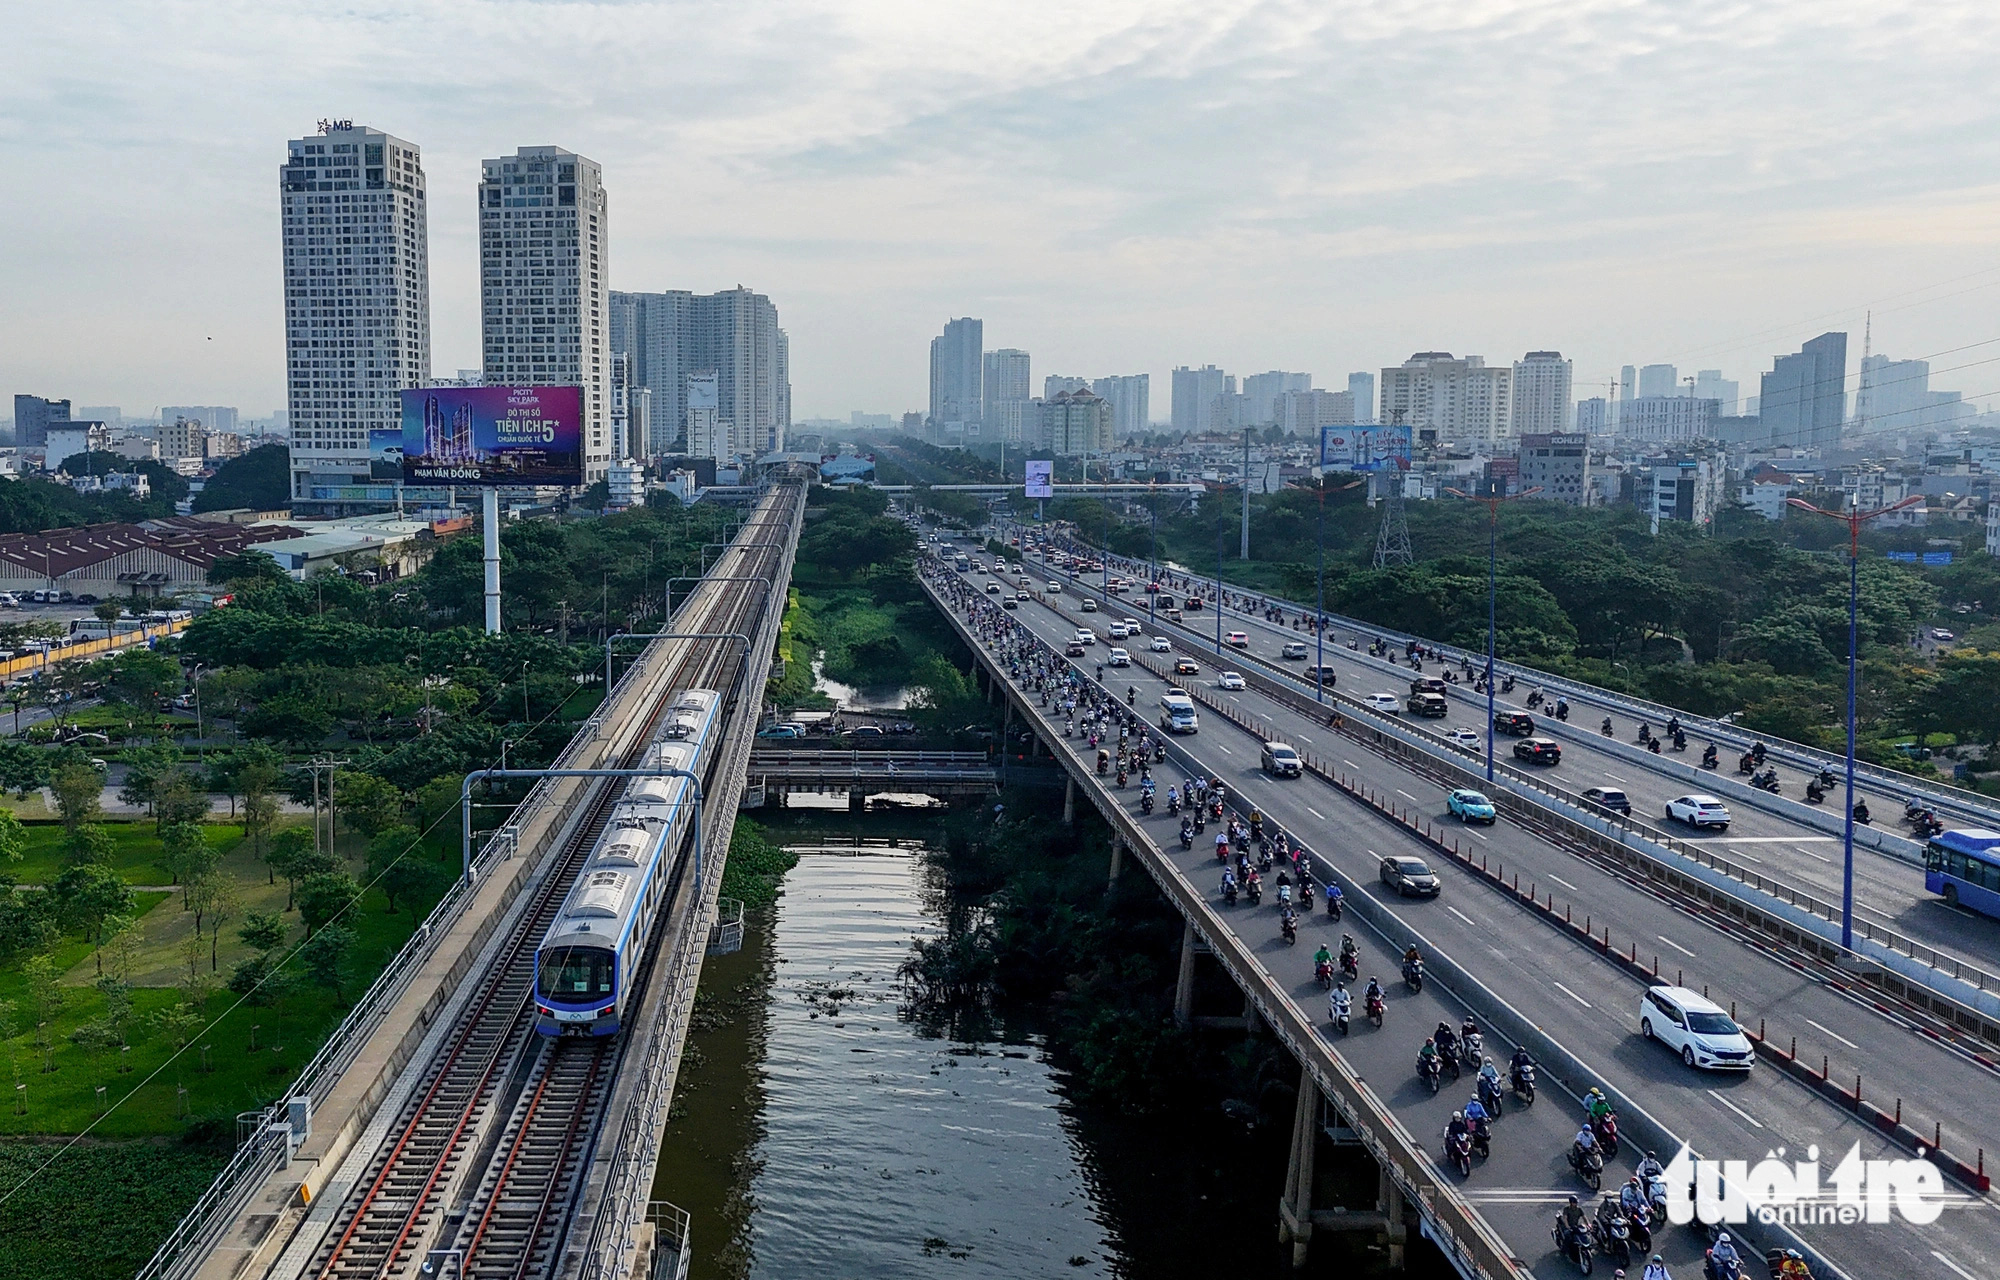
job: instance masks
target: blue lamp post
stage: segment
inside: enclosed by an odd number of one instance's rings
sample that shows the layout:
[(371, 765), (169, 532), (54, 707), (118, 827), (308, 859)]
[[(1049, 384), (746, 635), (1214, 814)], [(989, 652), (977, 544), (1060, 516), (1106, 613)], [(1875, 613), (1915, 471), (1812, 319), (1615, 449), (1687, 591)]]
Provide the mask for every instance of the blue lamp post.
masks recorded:
[(1494, 746), (1494, 723), (1496, 712), (1496, 685), (1495, 674), (1497, 623), (1497, 514), (1501, 502), (1523, 498), (1542, 491), (1537, 485), (1510, 496), (1500, 491), (1499, 483), (1495, 481), (1489, 493), (1477, 496), (1454, 489), (1447, 489), (1451, 494), (1484, 503), (1489, 508), (1489, 629), (1484, 676), (1487, 696), (1486, 739), (1486, 776), (1489, 783), (1495, 779)]

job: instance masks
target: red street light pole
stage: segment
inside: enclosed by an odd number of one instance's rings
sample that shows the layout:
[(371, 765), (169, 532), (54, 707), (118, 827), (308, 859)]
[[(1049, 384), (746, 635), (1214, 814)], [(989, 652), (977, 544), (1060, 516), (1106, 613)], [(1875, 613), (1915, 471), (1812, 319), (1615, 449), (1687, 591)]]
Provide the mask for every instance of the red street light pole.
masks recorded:
[(1915, 494), (1889, 505), (1871, 510), (1831, 511), (1796, 497), (1787, 498), (1787, 505), (1847, 523), (1850, 534), (1850, 600), (1848, 678), (1846, 718), (1846, 809), (1844, 829), (1843, 903), (1842, 908), (1842, 947), (1851, 950), (1853, 945), (1853, 898), (1856, 713), (1858, 630), (1858, 539), (1861, 526), (1865, 521), (1924, 502), (1924, 495)]

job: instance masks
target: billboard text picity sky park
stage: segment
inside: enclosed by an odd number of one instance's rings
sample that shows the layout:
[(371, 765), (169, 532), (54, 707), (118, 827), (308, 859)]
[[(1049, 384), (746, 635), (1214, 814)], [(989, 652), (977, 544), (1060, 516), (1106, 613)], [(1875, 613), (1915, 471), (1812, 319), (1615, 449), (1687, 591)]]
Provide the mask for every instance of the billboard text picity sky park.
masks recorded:
[(582, 484), (580, 386), (533, 387), (482, 386), (417, 388), (402, 391), (403, 478), (409, 484), (491, 486)]

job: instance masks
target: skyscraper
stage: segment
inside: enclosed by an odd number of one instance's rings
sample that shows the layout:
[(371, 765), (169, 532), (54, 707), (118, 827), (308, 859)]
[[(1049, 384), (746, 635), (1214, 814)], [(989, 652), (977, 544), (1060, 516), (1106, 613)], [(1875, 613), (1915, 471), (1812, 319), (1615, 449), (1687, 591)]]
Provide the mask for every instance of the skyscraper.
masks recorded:
[(1624, 403), (1628, 402), (1636, 397), (1636, 368), (1631, 365), (1626, 365), (1621, 368), (1618, 390), (1617, 402), (1612, 405), (1612, 425), (1616, 426)]
[(1642, 397), (1653, 397), (1672, 396), (1680, 393), (1676, 367), (1671, 364), (1651, 364), (1641, 368), (1638, 373), (1637, 396)]
[(1076, 456), (1103, 452), (1111, 448), (1113, 411), (1110, 403), (1086, 388), (1056, 392), (1041, 403), (1041, 443), (1058, 456)]
[(1149, 374), (1117, 375), (1093, 379), (1091, 385), (1092, 393), (1112, 403), (1113, 429), (1116, 435), (1128, 435), (1146, 432), (1150, 428), (1149, 409)]
[(290, 140), (279, 176), (286, 321), (291, 497), (296, 504), (338, 505), (338, 486), (368, 483), (370, 429), (401, 429), (400, 391), (430, 381), (430, 343), (425, 178), (417, 146), (372, 128), (329, 122), (314, 136)]
[(930, 348), (930, 419), (934, 424), (979, 422), (984, 409), (983, 384), (983, 322), (976, 318), (954, 318), (948, 322), (940, 336), (932, 340)]
[(1201, 434), (1214, 427), (1218, 400), (1225, 395), (1234, 395), (1236, 381), (1214, 365), (1206, 365), (1197, 370), (1184, 366), (1178, 367), (1172, 371), (1171, 423), (1176, 432)]
[(1775, 357), (1773, 370), (1761, 376), (1759, 411), (1763, 435), (1774, 445), (1821, 448), (1837, 447), (1845, 414), (1846, 333), (1830, 332), (1804, 343), (1798, 353)]
[(514, 155), (484, 160), (478, 192), (485, 380), (488, 385), (574, 385), (582, 387), (581, 440), (585, 483), (604, 479), (613, 453), (611, 422), (608, 265), (608, 201), (598, 163), (556, 146), (519, 147)]
[(1531, 351), (1513, 365), (1513, 395), (1512, 428), (1514, 436), (1557, 434), (1569, 430), (1572, 389), (1572, 363), (1556, 351)]
[(1494, 444), (1508, 437), (1511, 426), (1512, 366), (1487, 366), (1481, 356), (1455, 358), (1448, 352), (1418, 352), (1400, 367), (1385, 367), (1381, 373), (1380, 421), (1436, 431), (1440, 439), (1469, 444)]
[(1694, 392), (1696, 398), (1715, 399), (1718, 403), (1718, 416), (1731, 417), (1736, 415), (1739, 392), (1738, 382), (1724, 379), (1720, 370), (1698, 370)]
[(71, 422), (72, 406), (68, 399), (55, 400), (27, 394), (15, 394), (14, 401), (15, 443), (22, 448), (42, 448), (46, 447), (48, 427), (52, 424), (61, 424)]
[(1242, 385), (1248, 417), (1238, 422), (1238, 426), (1259, 426), (1279, 422), (1279, 400), (1289, 392), (1303, 392), (1312, 390), (1311, 374), (1280, 371), (1271, 371), (1242, 378)]
[(1007, 348), (984, 353), (982, 363), (982, 396), (986, 410), (984, 417), (989, 424), (995, 421), (994, 409), (1000, 402), (1026, 400), (1032, 397), (1029, 353), (1020, 349)]
[(1358, 372), (1349, 374), (1347, 378), (1348, 391), (1354, 403), (1357, 423), (1371, 423), (1375, 421), (1376, 387), (1376, 377), (1373, 373)]
[[(652, 453), (668, 453), (685, 435), (689, 456), (706, 457), (755, 456), (782, 448), (790, 423), (789, 344), (769, 297), (740, 287), (711, 295), (696, 295), (686, 291), (647, 293), (615, 291), (609, 295), (610, 350), (630, 356), (632, 384), (650, 389)], [(718, 433), (703, 436), (699, 449), (693, 437), (689, 378), (703, 373), (715, 376), (715, 402), (705, 407), (714, 410)]]

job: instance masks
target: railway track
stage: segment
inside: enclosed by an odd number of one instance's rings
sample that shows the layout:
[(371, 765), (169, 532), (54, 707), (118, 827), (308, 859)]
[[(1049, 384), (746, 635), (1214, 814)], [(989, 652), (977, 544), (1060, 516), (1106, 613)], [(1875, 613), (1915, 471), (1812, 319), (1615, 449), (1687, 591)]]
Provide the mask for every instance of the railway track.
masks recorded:
[[(624, 1039), (546, 1041), (533, 1032), (531, 992), (534, 954), (624, 787), (608, 779), (596, 788), (586, 817), (537, 887), (523, 919), (477, 987), (429, 1068), (340, 1210), (305, 1274), (320, 1280), (375, 1280), (417, 1274), (429, 1251), (449, 1240), (461, 1252), (459, 1275), (517, 1279), (544, 1274), (560, 1250), (578, 1180), (597, 1133)], [(716, 641), (682, 642), (642, 731), (616, 767), (635, 768), (654, 735), (659, 716), (680, 690), (696, 687), (730, 688), (744, 657), (739, 647)], [(765, 593), (718, 589), (699, 616), (676, 620), (677, 629), (716, 633), (753, 632), (750, 622), (766, 606)], [(715, 574), (769, 575), (779, 550), (760, 539), (734, 548), (716, 565)], [(774, 495), (761, 504), (754, 525), (785, 500)]]

